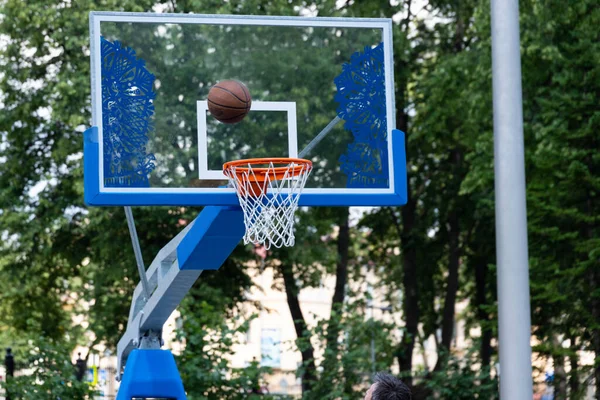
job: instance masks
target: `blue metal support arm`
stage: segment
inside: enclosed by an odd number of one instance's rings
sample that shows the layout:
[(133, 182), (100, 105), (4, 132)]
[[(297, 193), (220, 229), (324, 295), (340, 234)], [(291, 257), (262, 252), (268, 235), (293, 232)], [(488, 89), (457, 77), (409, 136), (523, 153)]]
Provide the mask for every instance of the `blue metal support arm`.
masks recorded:
[(197, 279), (204, 270), (215, 270), (219, 268), (235, 248), (244, 234), (243, 214), (240, 207), (209, 206), (204, 208), (197, 218), (165, 246), (161, 249), (146, 272), (151, 296), (146, 300), (142, 285), (138, 284), (134, 292), (126, 331), (117, 345), (118, 367), (118, 377), (122, 375), (124, 366), (131, 351), (140, 347), (143, 337), (155, 338), (158, 344), (149, 347), (159, 349), (162, 343), (160, 336), (164, 323), (179, 304)]

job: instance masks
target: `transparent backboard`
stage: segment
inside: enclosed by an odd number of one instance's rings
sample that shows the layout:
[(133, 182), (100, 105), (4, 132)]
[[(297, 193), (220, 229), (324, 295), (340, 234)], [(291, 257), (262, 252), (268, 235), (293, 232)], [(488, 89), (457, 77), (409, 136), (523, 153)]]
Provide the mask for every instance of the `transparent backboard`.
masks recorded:
[[(313, 168), (300, 201), (300, 205), (391, 205), (405, 203), (405, 167), (403, 138), (392, 141), (394, 122), (393, 75), (391, 19), (369, 19), (267, 17), (122, 13), (90, 13), (93, 125), (97, 128), (86, 142), (86, 201), (92, 205), (212, 204), (219, 205), (237, 205), (237, 198), (222, 171), (224, 162), (245, 158), (274, 157), (305, 158), (313, 162)], [(237, 80), (244, 83), (253, 97), (250, 112), (240, 123), (224, 124), (215, 119), (208, 110), (207, 95), (212, 86), (223, 80)]]

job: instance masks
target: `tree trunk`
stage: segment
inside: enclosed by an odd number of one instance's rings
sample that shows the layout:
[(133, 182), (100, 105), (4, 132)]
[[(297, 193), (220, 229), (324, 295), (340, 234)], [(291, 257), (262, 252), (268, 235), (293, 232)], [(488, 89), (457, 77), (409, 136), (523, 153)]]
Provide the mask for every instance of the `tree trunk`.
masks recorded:
[[(405, 326), (400, 343), (395, 353), (401, 372), (407, 385), (412, 386), (412, 364), (414, 347), (419, 333), (418, 326), (420, 315), (418, 278), (417, 263), (417, 250), (414, 231), (417, 211), (417, 200), (414, 196), (411, 177), (411, 153), (408, 141), (409, 121), (410, 116), (406, 111), (409, 104), (408, 86), (412, 65), (408, 60), (415, 55), (406, 53), (401, 56), (395, 57), (396, 97), (396, 128), (405, 133), (405, 147), (409, 168), (407, 168), (408, 178), (407, 203), (400, 208), (401, 226), (396, 219), (396, 214), (392, 209), (392, 212), (400, 239), (403, 278), (402, 285), (404, 290), (402, 307), (404, 316)], [(407, 0), (405, 4), (407, 11), (406, 17), (400, 23), (400, 29), (404, 37), (408, 37), (413, 16), (411, 8), (412, 0)]]
[[(598, 328), (598, 324), (595, 324), (595, 328), (591, 330), (591, 337), (592, 347), (595, 354), (594, 374), (595, 382), (595, 399), (600, 400), (600, 329)], [(591, 312), (593, 321), (600, 321), (600, 297), (597, 293), (591, 294)], [(590, 278), (589, 287), (593, 290), (597, 290), (600, 286), (600, 272), (598, 268), (593, 266), (589, 268), (589, 274)], [(595, 215), (595, 208), (591, 197), (588, 196), (586, 204), (586, 215), (591, 218)], [(584, 234), (588, 241), (591, 241), (594, 237), (594, 225), (587, 223), (584, 229)], [(588, 165), (591, 165), (591, 161), (588, 157)]]
[(457, 212), (454, 210), (450, 212), (448, 222), (449, 238), (448, 242), (449, 250), (449, 258), (447, 284), (441, 326), (442, 330), (441, 345), (438, 351), (438, 360), (435, 367), (436, 371), (442, 369), (447, 359), (448, 352), (450, 351), (452, 339), (454, 335), (455, 311), (455, 307), (458, 287), (460, 255), (459, 230), (459, 224)]
[(579, 390), (580, 390), (578, 368), (578, 348), (576, 343), (577, 337), (571, 337), (570, 340), (571, 343), (570, 348), (571, 352), (569, 356), (570, 365), (569, 382), (570, 394), (570, 398), (574, 400), (578, 398)]
[(566, 400), (567, 398), (566, 374), (565, 369), (565, 357), (562, 353), (562, 346), (561, 342), (557, 336), (553, 334), (552, 340), (554, 348), (557, 349), (557, 353), (553, 355), (554, 369), (554, 384), (555, 400)]
[(485, 260), (479, 260), (475, 267), (476, 299), (477, 317), (480, 322), (481, 330), (481, 334), (480, 355), (482, 366), (486, 367), (490, 366), (492, 351), (491, 341), (492, 337), (492, 332), (487, 325), (489, 318), (488, 313), (484, 310), (484, 306), (487, 304), (486, 288), (487, 284), (488, 266)]
[[(595, 353), (595, 364), (594, 368), (595, 386), (595, 399), (600, 400), (600, 329), (597, 327), (591, 330), (592, 342), (592, 346)], [(591, 303), (592, 303), (591, 312), (594, 321), (600, 321), (600, 299), (596, 296), (592, 296)], [(595, 288), (600, 287), (600, 273), (593, 267), (590, 275), (591, 275), (590, 287)]]
[(336, 280), (334, 292), (332, 298), (331, 315), (327, 331), (327, 348), (334, 352), (331, 354), (336, 354), (335, 349), (337, 345), (340, 330), (339, 321), (345, 296), (345, 291), (347, 282), (348, 270), (349, 246), (350, 242), (349, 223), (349, 208), (343, 208), (340, 217), (338, 224), (339, 228), (337, 244), (337, 250), (338, 254), (336, 266)]
[(324, 361), (324, 368), (337, 368), (337, 357), (339, 353), (338, 344), (339, 336), (342, 328), (340, 324), (343, 310), (343, 304), (345, 296), (348, 272), (349, 249), (350, 241), (349, 216), (349, 208), (341, 208), (338, 223), (339, 229), (337, 243), (336, 284), (332, 298), (331, 311), (327, 329), (326, 338), (327, 355)]
[(349, 208), (348, 207), (342, 209), (339, 222), (339, 231), (337, 243), (338, 258), (336, 268), (336, 283), (334, 293), (332, 297), (332, 306), (341, 305), (344, 300), (347, 281), (350, 238), (349, 223)]
[[(411, 195), (410, 178), (410, 169), (408, 169), (408, 180), (407, 203), (400, 208), (402, 223), (402, 227), (397, 230), (401, 240), (402, 256), (403, 280), (402, 285), (404, 289), (402, 305), (405, 323), (405, 327), (400, 344), (396, 351), (396, 356), (400, 370), (404, 375), (405, 383), (412, 386), (412, 379), (411, 375), (413, 351), (418, 333), (418, 324), (420, 316), (418, 280), (417, 271), (417, 256), (416, 247), (413, 239), (417, 208), (416, 199)], [(404, 111), (406, 97), (407, 79), (406, 71), (408, 64), (402, 63), (396, 63), (396, 75), (399, 79), (396, 95), (397, 102), (396, 119), (396, 127), (405, 133), (405, 148), (409, 160), (408, 131), (408, 125), (409, 115)]]
[(427, 338), (426, 338), (422, 335), (420, 331), (418, 331), (418, 337), (422, 352), (423, 364), (425, 375), (428, 375), (430, 371), (429, 368), (429, 364), (427, 356), (427, 352), (425, 346), (425, 345)]
[(415, 344), (415, 340), (418, 334), (418, 325), (420, 314), (416, 247), (413, 240), (413, 230), (415, 221), (416, 207), (416, 201), (409, 195), (409, 199), (406, 205), (401, 209), (402, 223), (401, 243), (402, 249), (403, 277), (404, 297), (403, 310), (405, 322), (405, 329), (400, 346), (396, 352), (400, 370), (404, 374), (406, 383), (412, 386), (412, 378), (411, 376), (413, 352)]
[(300, 349), (304, 371), (301, 376), (302, 382), (302, 393), (309, 392), (316, 380), (316, 368), (314, 356), (314, 349), (310, 341), (310, 335), (307, 329), (306, 322), (301, 309), (298, 296), (299, 290), (293, 272), (293, 266), (290, 264), (282, 264), (281, 268), (287, 299), (288, 306), (293, 319), (294, 326), (298, 340), (301, 342), (298, 346)]

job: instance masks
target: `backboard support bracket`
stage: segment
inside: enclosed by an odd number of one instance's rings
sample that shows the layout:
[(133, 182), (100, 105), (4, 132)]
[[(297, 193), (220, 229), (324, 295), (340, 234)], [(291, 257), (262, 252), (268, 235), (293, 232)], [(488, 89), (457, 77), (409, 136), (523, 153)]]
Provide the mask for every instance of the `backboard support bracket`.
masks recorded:
[(141, 281), (135, 288), (132, 300), (126, 332), (120, 340), (117, 347), (118, 367), (118, 376), (122, 377), (125, 364), (131, 352), (137, 349), (159, 350), (162, 345), (162, 329), (165, 322), (180, 303), (204, 270), (218, 270), (235, 248), (245, 233), (242, 210), (238, 207), (210, 206), (206, 208), (173, 239), (161, 249), (145, 273), (151, 295), (147, 299)]
[[(131, 206), (162, 205), (185, 206), (202, 206), (216, 204), (223, 206), (239, 206), (239, 202), (233, 189), (227, 193), (204, 193), (200, 196), (192, 191), (179, 192), (174, 196), (175, 192), (155, 193), (132, 192), (128, 193), (120, 193), (101, 191), (100, 187), (98, 127), (92, 127), (84, 132), (84, 180), (85, 184), (84, 199), (86, 204), (94, 206)], [(391, 143), (394, 162), (392, 166), (395, 183), (392, 191), (374, 196), (369, 193), (358, 193), (354, 194), (342, 193), (328, 193), (325, 199), (321, 194), (313, 193), (306, 189), (299, 200), (299, 206), (396, 206), (406, 204), (407, 200), (407, 185), (406, 162), (405, 135), (401, 130), (393, 129)]]

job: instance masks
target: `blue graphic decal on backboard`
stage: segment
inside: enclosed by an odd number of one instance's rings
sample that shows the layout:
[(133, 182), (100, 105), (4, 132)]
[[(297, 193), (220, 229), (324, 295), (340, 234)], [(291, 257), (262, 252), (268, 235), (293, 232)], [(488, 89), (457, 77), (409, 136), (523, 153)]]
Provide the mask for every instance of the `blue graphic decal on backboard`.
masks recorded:
[(155, 93), (153, 89), (155, 77), (145, 67), (145, 61), (136, 57), (136, 52), (117, 41), (113, 43), (101, 37), (102, 106), (104, 181), (105, 187), (149, 187), (149, 174), (155, 169), (155, 156), (147, 152), (148, 134), (153, 131), (154, 103)]
[(334, 100), (339, 104), (337, 110), (338, 116), (345, 121), (344, 128), (353, 134), (354, 140), (348, 147), (347, 152), (340, 157), (341, 171), (348, 176), (347, 187), (352, 188), (389, 188), (389, 173), (387, 136), (384, 56), (383, 42), (375, 47), (365, 47), (364, 51), (354, 53), (351, 57), (350, 62), (342, 65), (342, 72), (334, 81), (337, 87), (337, 93)]

